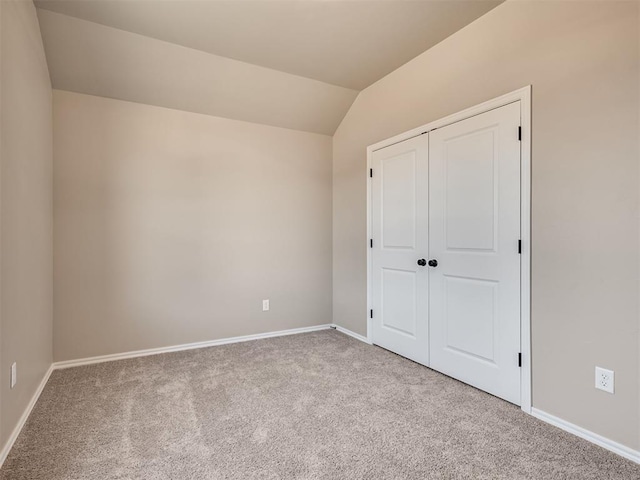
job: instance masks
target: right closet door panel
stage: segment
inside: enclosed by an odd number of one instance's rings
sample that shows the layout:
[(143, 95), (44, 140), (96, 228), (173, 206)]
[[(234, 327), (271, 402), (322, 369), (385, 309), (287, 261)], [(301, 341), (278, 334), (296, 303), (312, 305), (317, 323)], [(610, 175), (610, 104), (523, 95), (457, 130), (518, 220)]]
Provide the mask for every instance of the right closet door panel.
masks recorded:
[(516, 404), (520, 404), (520, 369), (518, 363), (520, 348), (520, 258), (518, 244), (520, 237), (520, 142), (518, 136), (521, 103), (517, 102), (432, 131), (429, 135), (429, 316), (430, 367)]

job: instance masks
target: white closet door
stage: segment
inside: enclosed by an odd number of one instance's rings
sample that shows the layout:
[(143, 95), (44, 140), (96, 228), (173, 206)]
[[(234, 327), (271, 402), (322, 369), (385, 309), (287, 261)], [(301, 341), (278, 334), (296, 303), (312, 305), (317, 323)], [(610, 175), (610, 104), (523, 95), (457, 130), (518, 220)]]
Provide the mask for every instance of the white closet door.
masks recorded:
[(430, 260), (437, 261), (437, 266), (430, 266), (430, 367), (516, 404), (520, 404), (520, 369), (518, 363), (520, 348), (520, 143), (518, 137), (521, 104), (517, 102), (433, 131), (429, 135), (429, 201), (430, 205), (429, 230)]
[(372, 156), (373, 177), (371, 181), (372, 195), (372, 222), (373, 244), (372, 253), (373, 343), (420, 363), (428, 365), (428, 267), (419, 264), (426, 263), (428, 248), (428, 135), (422, 135), (374, 152)]

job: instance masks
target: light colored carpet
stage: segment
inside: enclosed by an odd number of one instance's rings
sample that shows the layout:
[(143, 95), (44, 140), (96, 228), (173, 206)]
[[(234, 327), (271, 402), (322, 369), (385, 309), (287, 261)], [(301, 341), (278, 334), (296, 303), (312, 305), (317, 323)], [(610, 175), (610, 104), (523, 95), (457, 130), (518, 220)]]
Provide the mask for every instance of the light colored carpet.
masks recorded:
[(81, 367), (54, 372), (29, 420), (0, 473), (1, 480), (152, 479), (505, 479), (640, 479), (640, 466), (522, 413), (519, 408), (379, 348), (370, 346), (330, 330)]

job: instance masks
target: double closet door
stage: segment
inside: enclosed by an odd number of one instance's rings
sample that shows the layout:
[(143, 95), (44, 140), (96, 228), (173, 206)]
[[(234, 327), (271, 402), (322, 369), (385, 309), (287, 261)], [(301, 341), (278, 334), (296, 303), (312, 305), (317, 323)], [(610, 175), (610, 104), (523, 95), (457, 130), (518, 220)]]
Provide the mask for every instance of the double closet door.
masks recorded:
[(520, 102), (515, 102), (376, 151), (372, 155), (373, 175), (371, 179), (372, 261), (371, 278), (373, 343), (516, 404), (520, 405), (520, 254)]

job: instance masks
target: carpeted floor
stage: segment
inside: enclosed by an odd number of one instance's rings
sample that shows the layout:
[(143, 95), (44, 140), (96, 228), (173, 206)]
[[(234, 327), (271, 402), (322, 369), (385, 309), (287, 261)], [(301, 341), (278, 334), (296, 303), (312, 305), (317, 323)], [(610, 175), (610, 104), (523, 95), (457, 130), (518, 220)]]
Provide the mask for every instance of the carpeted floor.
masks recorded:
[(640, 466), (524, 414), (514, 406), (377, 347), (369, 346), (333, 330), (315, 332), (55, 371), (0, 473), (1, 480), (147, 479), (151, 480), (220, 479), (591, 479), (640, 479)]

